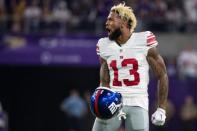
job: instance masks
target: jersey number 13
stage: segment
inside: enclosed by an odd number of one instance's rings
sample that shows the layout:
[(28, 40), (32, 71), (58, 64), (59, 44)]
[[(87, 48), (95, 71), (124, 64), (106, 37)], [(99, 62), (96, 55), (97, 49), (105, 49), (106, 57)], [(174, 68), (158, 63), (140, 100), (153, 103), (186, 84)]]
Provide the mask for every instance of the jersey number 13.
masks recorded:
[(119, 75), (118, 69), (117, 66), (117, 62), (116, 60), (112, 60), (110, 64), (110, 67), (113, 69), (114, 73), (113, 86), (122, 86), (122, 82), (127, 86), (131, 86), (138, 85), (140, 81), (139, 74), (137, 71), (138, 71), (138, 61), (136, 59), (132, 58), (128, 59), (124, 59), (121, 63), (122, 68), (123, 67), (127, 67), (128, 64), (132, 64), (133, 65), (133, 69), (132, 67), (129, 71), (128, 69), (130, 75), (133, 75), (134, 79), (135, 80), (124, 79), (121, 81), (118, 79)]

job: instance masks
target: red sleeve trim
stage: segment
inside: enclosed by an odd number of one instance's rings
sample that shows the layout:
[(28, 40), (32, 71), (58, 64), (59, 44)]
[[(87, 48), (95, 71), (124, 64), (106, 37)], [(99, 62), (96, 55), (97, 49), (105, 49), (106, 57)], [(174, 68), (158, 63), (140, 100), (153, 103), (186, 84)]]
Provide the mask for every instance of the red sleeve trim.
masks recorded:
[(151, 33), (147, 38), (147, 46), (149, 46), (153, 44), (157, 43), (157, 42), (155, 37), (156, 36)]

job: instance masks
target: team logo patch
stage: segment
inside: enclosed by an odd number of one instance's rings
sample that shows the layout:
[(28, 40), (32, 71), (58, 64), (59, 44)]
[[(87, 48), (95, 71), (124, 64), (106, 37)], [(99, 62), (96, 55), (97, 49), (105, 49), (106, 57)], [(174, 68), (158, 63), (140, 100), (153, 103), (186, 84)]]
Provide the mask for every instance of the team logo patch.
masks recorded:
[(114, 114), (116, 112), (117, 108), (116, 104), (113, 102), (108, 106), (109, 111), (110, 109), (111, 114)]

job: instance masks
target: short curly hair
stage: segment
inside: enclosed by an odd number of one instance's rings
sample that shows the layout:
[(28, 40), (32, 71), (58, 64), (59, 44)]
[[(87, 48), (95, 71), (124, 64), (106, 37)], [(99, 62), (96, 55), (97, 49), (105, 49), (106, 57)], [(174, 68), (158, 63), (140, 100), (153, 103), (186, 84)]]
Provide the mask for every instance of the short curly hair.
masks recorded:
[(111, 8), (110, 12), (114, 12), (118, 14), (122, 20), (126, 21), (128, 22), (128, 26), (131, 31), (134, 31), (135, 27), (136, 29), (137, 24), (137, 20), (135, 15), (131, 7), (125, 5), (125, 2), (121, 3), (117, 5), (115, 5)]

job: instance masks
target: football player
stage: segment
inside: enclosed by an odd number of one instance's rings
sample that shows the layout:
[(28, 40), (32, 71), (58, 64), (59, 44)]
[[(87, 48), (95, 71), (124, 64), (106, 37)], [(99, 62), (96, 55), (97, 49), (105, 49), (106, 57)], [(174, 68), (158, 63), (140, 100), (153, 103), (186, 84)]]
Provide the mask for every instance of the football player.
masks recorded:
[[(165, 122), (166, 116), (166, 105), (168, 93), (168, 77), (166, 71), (166, 67), (164, 63), (163, 59), (155, 47), (159, 44), (158, 43), (155, 36), (152, 32), (148, 31), (140, 32), (136, 33), (134, 30), (137, 24), (136, 18), (131, 8), (125, 5), (125, 3), (121, 3), (112, 7), (106, 21), (106, 29), (108, 32), (108, 37), (103, 38), (99, 39), (97, 46), (97, 54), (99, 55), (101, 64), (100, 71), (100, 86), (110, 88), (115, 91), (121, 93), (123, 100), (123, 106), (122, 111), (126, 114), (125, 125), (125, 131), (149, 131), (148, 100), (148, 96), (149, 70), (149, 66), (151, 67), (155, 74), (158, 79), (158, 107), (154, 114), (152, 115), (151, 120), (154, 125), (162, 126)], [(118, 117), (114, 117), (107, 120), (96, 118), (95, 122), (93, 126), (93, 131), (117, 131), (121, 123), (118, 119)]]

